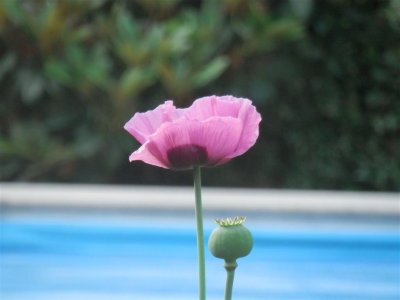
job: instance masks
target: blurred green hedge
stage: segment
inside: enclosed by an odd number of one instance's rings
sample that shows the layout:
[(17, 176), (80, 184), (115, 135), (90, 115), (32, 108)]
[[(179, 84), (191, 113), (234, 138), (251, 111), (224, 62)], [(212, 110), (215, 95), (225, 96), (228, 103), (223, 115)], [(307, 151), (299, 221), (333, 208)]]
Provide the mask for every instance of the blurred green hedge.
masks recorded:
[(150, 109), (167, 99), (173, 99), (178, 106), (187, 106), (197, 97), (213, 94), (231, 94), (252, 99), (264, 117), (257, 145), (245, 155), (222, 167), (206, 170), (205, 184), (213, 185), (330, 189), (400, 190), (400, 1), (294, 0), (290, 1), (204, 0), (138, 0), (134, 1), (86, 0), (32, 1), (2, 0), (0, 4), (1, 55), (0, 60), (0, 180), (166, 184), (191, 184), (190, 173), (164, 170), (139, 163), (128, 164), (128, 155), (139, 146), (121, 127), (135, 112)]

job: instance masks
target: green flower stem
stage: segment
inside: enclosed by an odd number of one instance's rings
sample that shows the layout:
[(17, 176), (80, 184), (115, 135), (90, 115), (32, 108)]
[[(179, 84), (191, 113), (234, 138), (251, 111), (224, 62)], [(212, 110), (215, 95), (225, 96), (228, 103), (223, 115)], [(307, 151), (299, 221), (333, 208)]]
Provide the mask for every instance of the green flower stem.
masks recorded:
[(225, 294), (224, 299), (227, 300), (231, 300), (232, 298), (232, 292), (234, 277), (235, 270), (237, 266), (237, 264), (235, 260), (233, 263), (227, 262), (225, 262), (225, 268), (227, 272), (227, 276), (225, 290)]
[(199, 279), (199, 300), (206, 300), (206, 293), (205, 270), (205, 264), (204, 243), (203, 220), (202, 204), (201, 197), (201, 168), (198, 166), (194, 166), (194, 179), (195, 201), (195, 212), (196, 216), (197, 236), (198, 263)]

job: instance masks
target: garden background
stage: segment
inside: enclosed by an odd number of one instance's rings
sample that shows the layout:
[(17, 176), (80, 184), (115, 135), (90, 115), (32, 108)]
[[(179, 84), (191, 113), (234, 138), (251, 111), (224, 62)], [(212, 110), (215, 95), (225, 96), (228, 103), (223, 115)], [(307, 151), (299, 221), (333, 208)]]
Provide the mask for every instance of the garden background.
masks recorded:
[(172, 172), (140, 163), (128, 164), (128, 156), (140, 145), (121, 128), (134, 112), (151, 109), (168, 99), (173, 99), (178, 106), (188, 106), (195, 98), (214, 94), (221, 95), (230, 94), (252, 99), (263, 117), (258, 143), (247, 154), (221, 167), (205, 171), (204, 185), (282, 188), (400, 191), (400, 1), (363, 0), (331, 0), (323, 1), (301, 0), (284, 1), (238, 0), (138, 0), (134, 1), (88, 0), (29, 1), (1, 0), (0, 6), (0, 181), (37, 181), (179, 185), (191, 183), (191, 172)]

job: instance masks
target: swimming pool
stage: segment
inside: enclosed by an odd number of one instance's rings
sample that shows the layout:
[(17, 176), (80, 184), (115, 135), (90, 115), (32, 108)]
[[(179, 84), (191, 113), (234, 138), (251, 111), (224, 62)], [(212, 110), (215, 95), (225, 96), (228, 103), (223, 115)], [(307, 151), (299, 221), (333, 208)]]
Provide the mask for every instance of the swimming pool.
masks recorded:
[[(197, 272), (195, 226), (191, 213), (158, 213), (145, 211), (105, 213), (64, 212), (54, 211), (7, 212), (2, 214), (1, 227), (0, 295), (2, 300), (69, 300), (92, 299), (186, 300), (197, 299)], [(399, 284), (400, 280), (399, 261), (400, 245), (397, 219), (347, 216), (317, 216), (248, 214), (247, 227), (251, 229), (255, 239), (254, 249), (249, 256), (238, 261), (239, 265), (235, 279), (234, 299), (276, 299), (365, 299), (400, 299)], [(207, 299), (223, 299), (225, 275), (221, 262), (206, 252)], [(214, 227), (212, 214), (205, 215), (206, 236)]]

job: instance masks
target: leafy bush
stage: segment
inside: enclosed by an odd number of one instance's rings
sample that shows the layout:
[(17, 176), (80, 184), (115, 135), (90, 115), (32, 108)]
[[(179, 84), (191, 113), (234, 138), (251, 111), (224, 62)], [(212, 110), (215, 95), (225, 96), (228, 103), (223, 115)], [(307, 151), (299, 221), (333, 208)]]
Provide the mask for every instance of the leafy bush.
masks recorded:
[(238, 0), (170, 1), (148, 0), (124, 1), (23, 1), (5, 0), (0, 3), (0, 25), (2, 53), (0, 60), (0, 148), (1, 180), (10, 180), (168, 184), (191, 183), (187, 172), (172, 172), (139, 164), (131, 167), (126, 158), (138, 145), (122, 129), (122, 125), (134, 112), (152, 108), (166, 99), (174, 99), (179, 106), (187, 106), (197, 97), (210, 94), (232, 94), (253, 99), (264, 119), (258, 144), (246, 155), (223, 167), (207, 171), (206, 184), (213, 185), (380, 190), (400, 190), (400, 160), (399, 151), (400, 115), (398, 79), (400, 18), (398, 1), (326, 1), (298, 0), (286, 1)]

